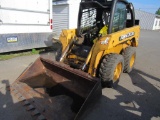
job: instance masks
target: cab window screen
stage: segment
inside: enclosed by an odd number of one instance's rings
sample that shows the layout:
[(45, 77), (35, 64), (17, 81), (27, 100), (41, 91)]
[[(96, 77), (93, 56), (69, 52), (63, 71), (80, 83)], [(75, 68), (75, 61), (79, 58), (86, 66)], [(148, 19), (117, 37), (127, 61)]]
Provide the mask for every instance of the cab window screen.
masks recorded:
[(91, 8), (87, 9), (83, 9), (82, 12), (81, 24), (80, 22), (81, 26), (80, 24), (81, 32), (82, 33), (84, 33), (89, 30), (93, 27), (95, 26), (96, 20), (96, 14), (97, 12), (95, 8)]

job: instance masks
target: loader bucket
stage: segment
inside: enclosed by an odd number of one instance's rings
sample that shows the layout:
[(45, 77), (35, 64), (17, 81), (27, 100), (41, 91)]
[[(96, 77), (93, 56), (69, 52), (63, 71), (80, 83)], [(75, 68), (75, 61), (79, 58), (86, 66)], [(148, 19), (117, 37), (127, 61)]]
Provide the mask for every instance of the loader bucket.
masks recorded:
[(94, 104), (101, 95), (101, 84), (99, 79), (90, 76), (90, 75), (79, 70), (74, 69), (69, 67), (68, 65), (61, 63), (55, 61), (55, 62), (41, 58), (38, 58), (33, 64), (24, 71), (16, 81), (12, 84), (11, 89), (11, 93), (12, 93), (22, 102), (25, 107), (31, 114), (35, 119), (39, 119), (44, 120), (42, 119), (53, 120), (70, 120), (77, 119), (75, 120), (81, 119), (81, 118), (90, 106)]

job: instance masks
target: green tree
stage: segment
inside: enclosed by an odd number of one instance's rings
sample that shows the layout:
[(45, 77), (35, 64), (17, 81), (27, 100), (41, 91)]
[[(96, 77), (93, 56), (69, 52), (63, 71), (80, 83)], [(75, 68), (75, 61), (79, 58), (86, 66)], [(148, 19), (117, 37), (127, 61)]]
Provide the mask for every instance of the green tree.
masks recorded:
[(160, 7), (156, 12), (156, 14), (160, 15)]

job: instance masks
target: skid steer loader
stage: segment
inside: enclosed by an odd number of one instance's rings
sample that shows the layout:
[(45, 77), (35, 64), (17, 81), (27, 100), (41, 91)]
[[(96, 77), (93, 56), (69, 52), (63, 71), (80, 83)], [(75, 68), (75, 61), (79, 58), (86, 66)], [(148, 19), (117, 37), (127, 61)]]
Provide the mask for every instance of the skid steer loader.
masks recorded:
[[(131, 72), (135, 62), (136, 54), (136, 49), (135, 49), (138, 45), (139, 34), (140, 32), (139, 20), (135, 20), (135, 16), (134, 9), (133, 5), (125, 0), (102, 0), (96, 1), (92, 0), (83, 0), (86, 2), (81, 2), (79, 12), (78, 21), (78, 25), (77, 29), (69, 30), (63, 30), (59, 39), (62, 46), (62, 52), (57, 52), (57, 61), (67, 64), (71, 67), (86, 72), (92, 76), (100, 78), (103, 86), (113, 87), (113, 83), (117, 83), (119, 79), (122, 72), (127, 72), (127, 73)], [(127, 19), (128, 16), (131, 19)]]
[[(62, 30), (59, 40), (61, 46), (56, 55), (56, 61), (52, 61), (41, 57), (36, 60), (31, 66), (27, 68), (11, 86), (10, 89), (11, 93), (17, 97), (22, 103), (25, 106), (26, 110), (30, 112), (34, 119), (46, 120), (62, 120), (83, 119), (84, 115), (88, 110), (100, 97), (102, 93), (101, 89), (101, 85), (110, 87), (114, 85), (118, 80), (122, 72), (130, 72), (132, 69), (135, 62), (136, 53), (135, 49), (138, 45), (138, 41), (140, 29), (138, 22), (135, 18), (133, 5), (125, 0), (82, 0), (79, 7), (78, 24), (77, 29), (67, 30)], [(131, 17), (128, 21), (127, 19), (127, 15)]]

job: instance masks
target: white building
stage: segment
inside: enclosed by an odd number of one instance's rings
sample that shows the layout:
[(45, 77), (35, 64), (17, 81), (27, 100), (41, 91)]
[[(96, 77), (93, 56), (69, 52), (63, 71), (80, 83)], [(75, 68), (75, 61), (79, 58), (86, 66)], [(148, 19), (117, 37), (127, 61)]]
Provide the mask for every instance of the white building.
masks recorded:
[(160, 29), (160, 15), (156, 15), (155, 20), (153, 26), (153, 30), (155, 30)]
[(140, 21), (140, 23), (141, 29), (154, 30), (160, 29), (160, 15), (158, 15), (154, 14), (139, 10), (135, 10), (135, 15), (136, 19), (139, 19)]

